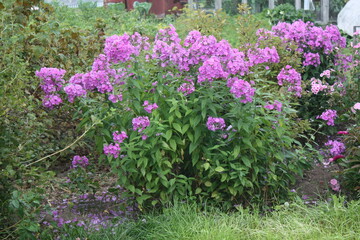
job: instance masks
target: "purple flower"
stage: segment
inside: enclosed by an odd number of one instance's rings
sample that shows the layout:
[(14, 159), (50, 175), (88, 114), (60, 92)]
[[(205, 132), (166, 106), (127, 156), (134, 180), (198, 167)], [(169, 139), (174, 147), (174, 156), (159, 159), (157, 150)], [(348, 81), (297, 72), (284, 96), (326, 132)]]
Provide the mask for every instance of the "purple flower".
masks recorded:
[(147, 127), (150, 125), (150, 121), (148, 117), (146, 116), (139, 116), (141, 117), (133, 118), (132, 120), (133, 130), (136, 131), (141, 132)]
[(114, 143), (116, 144), (112, 144), (104, 145), (104, 149), (103, 147), (104, 153), (106, 155), (111, 155), (115, 158), (119, 158), (118, 157), (120, 153), (121, 149), (118, 143)]
[(65, 87), (64, 88), (65, 93), (69, 96), (68, 97), (69, 102), (74, 102), (74, 100), (76, 97), (85, 96), (86, 94), (86, 90), (84, 90), (82, 86), (78, 84), (70, 84)]
[(148, 101), (144, 101), (143, 107), (144, 106), (146, 107), (143, 109), (149, 113), (153, 113), (151, 112), (159, 107), (158, 106), (156, 103), (152, 104), (148, 104), (150, 103)]
[(46, 95), (43, 99), (42, 105), (47, 108), (51, 108), (50, 109), (54, 108), (54, 106), (60, 105), (62, 103), (62, 99), (58, 96), (60, 95)]
[(226, 127), (225, 122), (223, 118), (218, 118), (208, 117), (207, 124), (206, 122), (207, 128), (211, 131), (222, 130)]
[(73, 157), (72, 164), (72, 168), (82, 167), (84, 168), (89, 165), (89, 161), (87, 157), (86, 156), (82, 156), (82, 157), (77, 155)]
[(288, 87), (288, 91), (291, 92), (295, 92), (295, 95), (299, 97), (301, 97), (302, 88), (301, 85), (301, 75), (293, 68), (289, 65), (286, 66), (286, 67), (281, 70), (277, 77), (279, 86), (283, 86), (286, 81), (287, 83), (291, 85)]
[(252, 102), (252, 98), (255, 93), (255, 89), (251, 87), (250, 83), (241, 79), (239, 79), (235, 77), (236, 78), (232, 78), (228, 79), (227, 86), (230, 87), (230, 93), (232, 93), (235, 97), (236, 98), (240, 98), (242, 103)]
[(122, 95), (122, 94), (115, 95), (111, 94), (110, 94), (108, 98), (111, 102), (115, 103), (119, 101), (122, 101), (123, 100)]
[(324, 144), (329, 147), (329, 150), (328, 150), (331, 156), (334, 156), (342, 154), (345, 150), (346, 149), (345, 145), (341, 142), (334, 140), (330, 140)]
[(185, 96), (186, 96), (190, 94), (195, 91), (195, 89), (194, 82), (192, 80), (188, 80), (188, 82), (182, 83), (180, 86), (177, 90), (178, 92), (182, 92), (184, 95)]
[(316, 67), (316, 66), (320, 65), (321, 61), (320, 63), (320, 55), (317, 53), (313, 53), (309, 52), (311, 53), (304, 53), (304, 58), (305, 58), (303, 62), (303, 66), (307, 66), (311, 65)]
[(113, 131), (113, 139), (115, 142), (122, 143), (124, 140), (125, 139), (129, 137), (127, 135), (126, 132), (122, 131), (119, 135), (119, 131), (115, 131), (114, 133)]
[(317, 119), (321, 118), (320, 119), (327, 121), (327, 125), (332, 126), (334, 126), (334, 121), (337, 117), (337, 112), (334, 110), (328, 109), (330, 110), (327, 110), (321, 114), (322, 115), (316, 117)]
[(60, 91), (65, 81), (63, 78), (64, 74), (65, 76), (66, 71), (62, 69), (52, 68), (41, 68), (40, 71), (36, 71), (35, 75), (41, 79), (42, 79), (41, 89), (46, 93), (44, 94), (49, 94), (53, 92)]
[(274, 109), (278, 111), (279, 112), (283, 111), (282, 110), (282, 103), (276, 100), (275, 100), (273, 104), (269, 104), (264, 106), (264, 108), (266, 108), (270, 110), (273, 110)]

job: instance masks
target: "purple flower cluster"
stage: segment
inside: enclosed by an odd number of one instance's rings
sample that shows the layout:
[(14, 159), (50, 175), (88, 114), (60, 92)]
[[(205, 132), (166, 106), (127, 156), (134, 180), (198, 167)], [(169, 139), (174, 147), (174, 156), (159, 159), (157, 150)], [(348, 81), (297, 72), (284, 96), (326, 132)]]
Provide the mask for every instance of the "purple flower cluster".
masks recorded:
[(278, 83), (280, 86), (284, 85), (284, 82), (286, 82), (290, 84), (289, 88), (288, 86), (288, 91), (290, 92), (294, 92), (296, 96), (301, 97), (302, 88), (301, 85), (301, 75), (293, 68), (289, 65), (287, 65), (284, 69), (283, 67), (277, 77), (278, 81)]
[(328, 151), (329, 151), (330, 156), (334, 156), (339, 155), (345, 151), (345, 145), (341, 142), (334, 140), (329, 140), (329, 141), (325, 143), (325, 146), (329, 147)]
[(86, 91), (81, 85), (77, 84), (72, 84), (72, 83), (64, 87), (64, 91), (68, 96), (68, 101), (72, 103), (76, 97), (86, 96)]
[(147, 127), (150, 125), (150, 121), (148, 117), (146, 116), (139, 116), (141, 117), (133, 118), (132, 120), (133, 130), (136, 131), (141, 132)]
[(304, 53), (304, 57), (303, 66), (315, 66), (315, 67), (320, 65), (321, 61), (320, 60), (320, 55), (318, 53), (314, 53), (308, 52), (310, 53)]
[(42, 80), (41, 87), (45, 94), (46, 94), (44, 98), (42, 103), (44, 107), (52, 109), (53, 107), (62, 103), (62, 99), (60, 97), (56, 92), (60, 91), (62, 88), (65, 81), (63, 78), (64, 74), (65, 76), (66, 71), (62, 69), (52, 68), (41, 68), (40, 71), (36, 71), (36, 76), (40, 78)]
[(322, 115), (316, 117), (317, 119), (321, 119), (327, 121), (327, 125), (332, 126), (334, 126), (334, 121), (337, 117), (337, 113), (336, 110), (332, 110), (331, 109), (327, 110), (321, 114)]
[(111, 155), (115, 158), (119, 158), (118, 157), (120, 153), (121, 149), (118, 143), (113, 144), (112, 142), (112, 144), (104, 145), (103, 150), (105, 155)]
[(142, 48), (143, 49), (147, 49), (149, 45), (146, 37), (142, 37), (139, 33), (134, 33), (131, 37), (126, 33), (120, 36), (116, 35), (107, 38), (105, 42), (104, 53), (109, 58), (109, 62), (113, 63), (126, 62), (131, 60), (133, 56), (138, 56)]
[(78, 155), (77, 155), (73, 157), (72, 164), (72, 168), (82, 167), (84, 168), (89, 165), (89, 161), (87, 157), (86, 156), (82, 156), (82, 157)]
[(115, 103), (119, 101), (122, 101), (123, 99), (122, 94), (114, 95), (115, 94), (110, 94), (108, 98), (111, 102)]
[(46, 95), (43, 99), (42, 104), (44, 107), (52, 109), (53, 107), (58, 105), (62, 103), (62, 100), (59, 95), (55, 94), (49, 94), (51, 95)]
[(113, 135), (113, 139), (115, 142), (122, 143), (127, 137), (128, 139), (128, 137), (125, 131), (122, 131), (120, 134), (119, 131), (114, 131), (112, 135)]
[(226, 128), (225, 122), (223, 118), (218, 118), (208, 117), (207, 124), (206, 122), (207, 128), (211, 131), (222, 130)]
[(156, 103), (152, 104), (148, 104), (150, 103), (148, 101), (144, 101), (143, 107), (144, 106), (145, 106), (144, 109), (146, 112), (151, 113), (152, 113), (152, 111), (158, 108), (158, 105)]
[(346, 48), (346, 39), (342, 37), (340, 31), (336, 26), (332, 25), (327, 26), (323, 28), (315, 26), (313, 22), (303, 22), (301, 19), (292, 23), (280, 22), (276, 25), (272, 27), (273, 35), (277, 36), (281, 38), (285, 41), (291, 42), (295, 42), (299, 48), (298, 50), (302, 52), (315, 51), (324, 52), (326, 55), (334, 51), (338, 48)]
[(228, 73), (223, 70), (221, 62), (219, 58), (217, 57), (212, 57), (208, 59), (207, 59), (199, 69), (198, 82), (200, 83), (205, 81), (209, 81), (210, 82), (218, 78), (226, 78), (228, 75)]
[(190, 94), (195, 91), (194, 81), (193, 83), (193, 81), (188, 79), (189, 80), (185, 79), (187, 82), (181, 84), (179, 88), (177, 90), (178, 92), (182, 92), (184, 95), (185, 96), (186, 96)]
[(41, 68), (40, 71), (36, 71), (36, 76), (40, 78), (42, 80), (41, 87), (45, 94), (50, 94), (55, 92), (60, 91), (65, 81), (63, 78), (64, 74), (65, 76), (66, 71), (62, 69), (52, 68)]
[(282, 103), (276, 100), (275, 100), (273, 104), (268, 104), (263, 107), (270, 110), (276, 109), (274, 110), (277, 110), (279, 112), (283, 111), (282, 110)]
[(248, 82), (241, 79), (235, 78), (228, 79), (227, 86), (230, 87), (230, 93), (232, 93), (235, 97), (236, 98), (241, 98), (240, 102), (245, 103), (252, 102), (252, 98), (255, 93), (255, 89), (250, 86), (252, 85)]
[(247, 53), (247, 55), (249, 59), (250, 66), (259, 65), (257, 64), (266, 63), (278, 63), (280, 62), (280, 58), (275, 47), (274, 46), (271, 48), (267, 47), (263, 49), (258, 48), (256, 49), (249, 49)]

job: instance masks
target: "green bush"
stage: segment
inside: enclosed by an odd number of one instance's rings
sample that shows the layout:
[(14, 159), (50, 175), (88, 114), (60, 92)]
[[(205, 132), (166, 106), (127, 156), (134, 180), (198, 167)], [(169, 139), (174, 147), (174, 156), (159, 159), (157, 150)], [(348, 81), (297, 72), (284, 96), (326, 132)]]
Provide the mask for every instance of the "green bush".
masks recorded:
[(313, 21), (313, 16), (311, 12), (303, 10), (296, 10), (294, 6), (291, 4), (287, 3), (285, 4), (281, 4), (272, 9), (263, 10), (266, 11), (266, 15), (265, 15), (273, 25), (277, 24), (279, 22), (287, 22), (291, 23), (299, 19), (303, 19), (304, 22), (311, 21)]

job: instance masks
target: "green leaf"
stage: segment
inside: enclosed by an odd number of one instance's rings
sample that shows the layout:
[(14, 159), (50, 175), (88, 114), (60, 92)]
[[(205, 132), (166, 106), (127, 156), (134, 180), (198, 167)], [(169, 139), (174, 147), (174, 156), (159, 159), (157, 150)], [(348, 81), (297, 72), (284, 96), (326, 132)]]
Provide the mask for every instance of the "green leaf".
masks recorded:
[(176, 151), (177, 147), (177, 145), (174, 139), (171, 139), (170, 142), (169, 141), (172, 150)]
[(215, 168), (216, 173), (217, 172), (222, 172), (226, 170), (222, 167), (220, 166), (219, 166)]
[(165, 138), (168, 142), (171, 137), (172, 135), (172, 130), (168, 130), (165, 135)]
[(189, 153), (190, 154), (198, 147), (199, 143), (200, 142), (192, 142), (191, 144), (190, 142)]
[(202, 189), (201, 188), (197, 188), (195, 191), (195, 194), (198, 194), (202, 192)]
[(208, 170), (210, 166), (211, 165), (207, 162), (203, 164), (204, 169), (207, 170)]
[(237, 158), (240, 152), (240, 146), (238, 145), (236, 145), (234, 149), (233, 154), (232, 154), (234, 158)]
[(182, 134), (185, 134), (188, 129), (189, 129), (190, 125), (189, 124), (185, 124), (182, 128), (182, 132), (181, 130)]
[(212, 183), (208, 181), (206, 181), (205, 184), (206, 187), (211, 187)]
[(129, 185), (128, 188), (131, 192), (135, 193), (135, 187), (133, 185)]
[(142, 205), (143, 202), (150, 198), (151, 198), (151, 196), (146, 194), (143, 195), (136, 198), (136, 199), (139, 204)]
[(176, 116), (181, 119), (182, 117), (181, 113), (177, 110), (176, 109), (175, 114)]
[(242, 141), (251, 148), (253, 148), (253, 147), (249, 138), (243, 138)]
[(176, 123), (173, 124), (174, 129), (181, 133), (182, 133), (182, 130), (180, 124)]
[(244, 166), (251, 167), (251, 162), (247, 156), (244, 156), (241, 158), (242, 162), (246, 165)]

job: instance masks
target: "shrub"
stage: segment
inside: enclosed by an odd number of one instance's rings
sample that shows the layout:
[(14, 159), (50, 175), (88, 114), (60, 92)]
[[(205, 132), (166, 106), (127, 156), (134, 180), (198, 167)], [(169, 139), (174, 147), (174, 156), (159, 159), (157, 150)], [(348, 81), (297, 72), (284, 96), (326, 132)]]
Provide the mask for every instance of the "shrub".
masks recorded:
[[(205, 36), (197, 31), (191, 31), (182, 44), (173, 26), (160, 30), (151, 46), (147, 39), (136, 33), (132, 35), (112, 36), (106, 39), (104, 53), (94, 60), (92, 71), (72, 76), (67, 85), (63, 84), (62, 76), (54, 74), (59, 70), (43, 69), (36, 74), (45, 81), (43, 89), (53, 89), (45, 101), (55, 95), (59, 97), (67, 96), (61, 91), (56, 91), (56, 87), (79, 89), (66, 92), (70, 101), (75, 101), (78, 116), (82, 118), (81, 126), (99, 123), (96, 130), (90, 131), (90, 136), (94, 136), (99, 150), (105, 152), (113, 169), (119, 175), (119, 183), (135, 196), (138, 203), (142, 206), (154, 205), (190, 196), (204, 201), (208, 200), (224, 204), (228, 209), (234, 204), (261, 201), (270, 202), (277, 198), (285, 197), (288, 190), (288, 184), (295, 180), (294, 176), (301, 173), (308, 165), (302, 146), (294, 138), (291, 132), (293, 124), (290, 117), (294, 113), (284, 96), (272, 94), (255, 87), (262, 80), (248, 74), (260, 64), (280, 61), (275, 48), (258, 49), (246, 55), (233, 48), (224, 40), (218, 42), (213, 36)], [(267, 58), (259, 58), (260, 54), (266, 54)], [(84, 99), (84, 89), (87, 93)]]

